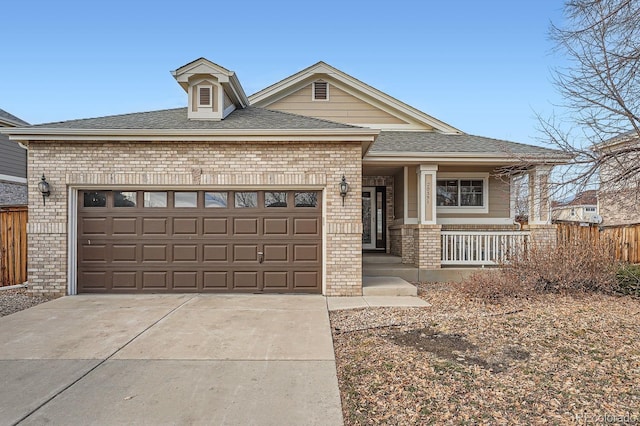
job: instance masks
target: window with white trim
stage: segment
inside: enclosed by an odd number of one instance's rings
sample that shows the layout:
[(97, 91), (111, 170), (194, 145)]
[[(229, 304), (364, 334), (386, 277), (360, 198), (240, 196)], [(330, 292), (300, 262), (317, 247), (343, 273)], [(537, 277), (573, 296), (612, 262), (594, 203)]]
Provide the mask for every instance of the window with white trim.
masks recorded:
[(436, 182), (436, 205), (438, 210), (442, 213), (488, 213), (488, 173), (475, 173), (467, 175), (455, 173), (448, 174), (444, 173), (438, 175)]
[(321, 81), (317, 81), (313, 83), (313, 100), (320, 100), (324, 101), (328, 100), (328, 95), (329, 87), (327, 82)]

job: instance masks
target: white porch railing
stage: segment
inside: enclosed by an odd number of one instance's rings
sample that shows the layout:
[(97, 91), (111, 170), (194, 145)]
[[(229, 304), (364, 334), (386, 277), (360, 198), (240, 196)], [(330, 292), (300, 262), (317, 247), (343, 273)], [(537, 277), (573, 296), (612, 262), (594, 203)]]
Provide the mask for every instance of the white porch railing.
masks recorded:
[(507, 261), (510, 255), (525, 248), (529, 237), (529, 232), (517, 231), (441, 231), (442, 265), (494, 265)]

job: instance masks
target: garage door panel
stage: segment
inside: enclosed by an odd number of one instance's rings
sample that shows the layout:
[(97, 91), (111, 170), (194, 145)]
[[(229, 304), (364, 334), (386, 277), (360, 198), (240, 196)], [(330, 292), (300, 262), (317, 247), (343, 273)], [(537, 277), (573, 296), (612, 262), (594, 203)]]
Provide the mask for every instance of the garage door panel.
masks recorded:
[(233, 289), (253, 289), (258, 290), (258, 279), (259, 275), (257, 271), (233, 271)]
[(115, 262), (119, 262), (134, 263), (137, 261), (136, 244), (113, 244), (111, 250), (112, 256), (112, 260)]
[(228, 271), (204, 271), (203, 276), (203, 289), (223, 290), (227, 290), (229, 287), (229, 275)]
[(233, 218), (234, 228), (234, 235), (258, 235), (258, 218)]
[(289, 218), (264, 218), (264, 235), (272, 235), (285, 236), (288, 234), (289, 222)]
[(243, 292), (320, 293), (322, 277), (322, 207), (318, 202), (313, 209), (294, 201), (294, 190), (281, 190), (276, 193), (288, 201), (267, 205), (265, 191), (252, 191), (250, 195), (256, 195), (256, 202), (236, 205), (233, 189), (225, 191), (234, 201), (213, 207), (206, 203), (205, 191), (190, 191), (197, 194), (197, 201), (192, 200), (189, 208), (174, 205), (175, 191), (158, 188), (145, 191), (131, 191), (133, 199), (143, 200), (145, 192), (162, 192), (169, 202), (159, 207), (152, 207), (142, 203), (132, 208), (115, 207), (113, 191), (105, 190), (107, 204), (99, 208), (78, 206), (78, 292)]
[(112, 281), (114, 289), (127, 290), (135, 290), (138, 288), (137, 283), (137, 277), (138, 273), (134, 271), (114, 271), (112, 274)]
[(94, 236), (98, 235), (102, 236), (107, 235), (108, 229), (108, 221), (106, 217), (88, 217), (84, 218), (80, 221), (81, 233), (88, 236)]
[(142, 258), (143, 262), (167, 262), (167, 245), (161, 244), (145, 244), (142, 248)]
[(194, 271), (177, 271), (173, 273), (173, 288), (187, 290), (197, 290), (198, 286), (198, 273)]
[(187, 245), (175, 244), (173, 246), (173, 262), (198, 262), (198, 246), (194, 244)]
[(146, 217), (142, 219), (142, 236), (155, 235), (168, 235), (167, 224), (167, 218)]
[(195, 218), (173, 218), (173, 235), (192, 235), (194, 236), (198, 234), (197, 225), (199, 219)]
[(285, 290), (289, 289), (289, 273), (286, 271), (265, 271), (263, 277), (263, 285), (265, 290), (269, 289), (273, 290), (276, 289), (281, 290)]
[(82, 248), (81, 257), (82, 261), (86, 262), (95, 263), (107, 263), (107, 246), (104, 244), (94, 244), (92, 245), (88, 244), (84, 244), (80, 247)]
[(221, 245), (205, 244), (203, 248), (203, 262), (228, 262), (228, 245)]
[(165, 271), (142, 271), (142, 285), (143, 289), (168, 289), (168, 273)]
[(86, 290), (107, 290), (107, 271), (84, 271), (79, 274), (78, 278), (83, 284), (83, 288)]
[(258, 246), (254, 244), (252, 245), (233, 245), (233, 262), (258, 262)]
[(294, 271), (293, 276), (293, 287), (296, 289), (307, 289), (316, 288), (321, 285), (319, 273), (316, 271)]
[(319, 222), (319, 218), (294, 218), (294, 236), (304, 235), (305, 236), (319, 236), (320, 230)]
[(294, 251), (293, 262), (318, 262), (320, 257), (320, 246), (317, 244), (294, 244), (293, 253)]
[(289, 262), (289, 252), (287, 244), (264, 244), (264, 263), (273, 262)]
[(204, 226), (203, 235), (226, 235), (228, 231), (227, 230), (228, 218), (204, 218), (203, 221)]
[(112, 219), (113, 235), (128, 235), (133, 236), (137, 235), (137, 219), (134, 217), (129, 217), (117, 218), (117, 217)]

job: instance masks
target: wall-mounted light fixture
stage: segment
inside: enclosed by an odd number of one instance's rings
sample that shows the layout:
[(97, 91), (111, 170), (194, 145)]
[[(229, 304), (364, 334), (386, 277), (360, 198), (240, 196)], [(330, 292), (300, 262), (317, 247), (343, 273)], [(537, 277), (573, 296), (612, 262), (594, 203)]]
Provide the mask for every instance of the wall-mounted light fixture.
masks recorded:
[(346, 181), (346, 179), (344, 175), (343, 175), (340, 184), (339, 182), (339, 187), (340, 195), (342, 198), (342, 203), (344, 207), (344, 201), (347, 194), (349, 190), (349, 185)]
[(44, 173), (41, 178), (41, 180), (38, 184), (38, 189), (41, 193), (43, 198), (43, 204), (46, 205), (46, 198), (50, 196), (50, 186), (48, 182), (47, 182)]

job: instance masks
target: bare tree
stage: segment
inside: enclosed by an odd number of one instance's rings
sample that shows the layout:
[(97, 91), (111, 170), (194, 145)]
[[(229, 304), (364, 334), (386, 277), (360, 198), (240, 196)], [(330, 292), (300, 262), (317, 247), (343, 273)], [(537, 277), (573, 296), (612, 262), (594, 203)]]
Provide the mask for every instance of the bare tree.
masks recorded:
[(556, 178), (561, 184), (570, 185), (576, 192), (598, 184), (609, 190), (627, 190), (632, 186), (637, 188), (640, 167), (640, 0), (567, 0), (564, 8), (565, 22), (562, 27), (551, 25), (550, 35), (556, 46), (557, 51), (566, 58), (568, 64), (553, 71), (553, 81), (563, 100), (560, 106), (562, 113), (548, 118), (538, 117), (543, 136), (540, 140), (571, 155), (569, 163)]

